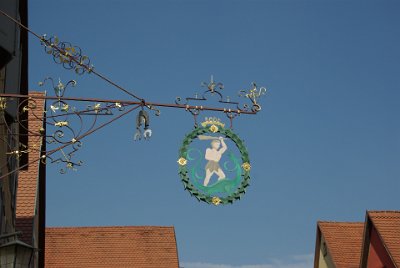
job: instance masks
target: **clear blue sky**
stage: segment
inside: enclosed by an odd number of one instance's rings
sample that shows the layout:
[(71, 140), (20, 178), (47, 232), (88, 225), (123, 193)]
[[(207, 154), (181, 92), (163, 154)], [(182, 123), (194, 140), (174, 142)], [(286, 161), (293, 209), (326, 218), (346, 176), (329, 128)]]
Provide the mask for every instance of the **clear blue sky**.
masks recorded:
[[(30, 2), (29, 24), (36, 32), (58, 35), (60, 39), (80, 46), (91, 59), (97, 70), (149, 101), (173, 102), (176, 96), (188, 97), (201, 90), (199, 85), (213, 74), (216, 80), (224, 82), (226, 95), (234, 96), (238, 90), (248, 88), (253, 80), (269, 88), (269, 95), (262, 100), (263, 110), (256, 116), (242, 116), (235, 121), (235, 130), (246, 142), (252, 162), (252, 183), (243, 199), (229, 206), (216, 207), (197, 202), (183, 188), (177, 173), (178, 148), (184, 136), (194, 126), (191, 115), (181, 110), (163, 109), (161, 117), (151, 117), (152, 138), (150, 142), (134, 142), (132, 138), (135, 128), (135, 113), (84, 140), (84, 146), (77, 155), (85, 164), (77, 171), (60, 176), (57, 165), (48, 166), (47, 211), (47, 225), (52, 226), (122, 225), (175, 225), (180, 259), (187, 268), (200, 266), (193, 263), (223, 264), (236, 266), (262, 264), (266, 267), (307, 267), (314, 249), (317, 220), (364, 221), (365, 210), (383, 210), (400, 209), (400, 120), (400, 2), (385, 0), (336, 1), (332, 0), (234, 1), (223, 0), (185, 1), (83, 1), (73, 0), (66, 2), (44, 0)], [(51, 57), (44, 53), (38, 41), (30, 38), (30, 90), (38, 89), (37, 82), (47, 76), (64, 80), (75, 79), (79, 82), (69, 95), (105, 98), (131, 98), (92, 75), (78, 76), (52, 63)]]

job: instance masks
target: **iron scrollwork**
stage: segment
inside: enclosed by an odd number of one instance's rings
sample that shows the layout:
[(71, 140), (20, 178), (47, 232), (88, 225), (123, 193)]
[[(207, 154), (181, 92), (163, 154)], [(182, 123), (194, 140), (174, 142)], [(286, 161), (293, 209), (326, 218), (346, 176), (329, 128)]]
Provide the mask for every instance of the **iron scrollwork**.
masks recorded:
[(66, 69), (71, 70), (73, 69), (76, 73), (76, 74), (81, 75), (85, 73), (91, 73), (94, 67), (91, 63), (90, 58), (87, 56), (82, 54), (81, 48), (72, 44), (68, 42), (61, 42), (57, 36), (47, 37), (47, 35), (43, 35), (41, 38), (41, 43), (44, 47), (46, 53), (52, 55), (55, 63), (60, 64)]
[(207, 89), (200, 95), (196, 93), (194, 97), (188, 97), (184, 99), (178, 96), (174, 102), (178, 105), (182, 105), (186, 106), (186, 110), (190, 112), (193, 116), (197, 117), (203, 108), (203, 105), (196, 105), (192, 103), (197, 102), (203, 102), (207, 101), (209, 97), (217, 97), (218, 103), (222, 104), (224, 112), (230, 120), (244, 112), (256, 113), (261, 110), (261, 106), (258, 101), (259, 98), (266, 93), (266, 88), (262, 87), (258, 89), (255, 83), (252, 83), (253, 88), (248, 91), (244, 90), (239, 91), (239, 97), (243, 97), (248, 98), (251, 102), (251, 107), (247, 104), (242, 105), (236, 101), (232, 101), (229, 96), (224, 97), (222, 93), (224, 87), (223, 83), (215, 82), (212, 75), (210, 82), (202, 82), (201, 86)]
[(258, 102), (258, 100), (261, 96), (266, 94), (267, 90), (265, 87), (259, 87), (259, 89), (254, 81), (252, 84), (252, 88), (249, 90), (243, 90), (239, 91), (239, 96), (242, 97), (247, 98), (252, 102), (252, 106), (251, 110), (254, 112), (257, 112), (261, 110), (261, 106)]
[[(43, 82), (39, 82), (39, 86), (43, 86), (46, 84), (50, 84), (54, 92), (54, 97), (47, 96), (48, 101), (43, 116), (43, 111), (37, 111), (38, 104), (35, 98), (30, 97), (20, 102), (20, 110), (23, 113), (31, 112), (36, 120), (41, 121), (45, 119), (46, 129), (42, 128), (35, 130), (27, 129), (29, 136), (43, 136), (49, 148), (47, 152), (43, 152), (41, 160), (44, 163), (62, 163), (65, 165), (60, 169), (60, 173), (64, 174), (69, 170), (75, 170), (84, 163), (74, 158), (75, 154), (82, 146), (82, 139), (88, 135), (99, 129), (99, 124), (103, 126), (111, 122), (111, 120), (103, 124), (99, 123), (99, 116), (114, 116), (114, 112), (120, 112), (124, 111), (126, 107), (132, 104), (103, 102), (86, 104), (85, 106), (81, 107), (74, 105), (81, 105), (85, 102), (70, 100), (64, 96), (68, 88), (73, 87), (77, 84), (75, 80), (71, 80), (64, 84), (60, 79), (57, 83), (51, 78), (46, 78)], [(22, 126), (23, 116), (18, 115), (17, 120)], [(31, 150), (31, 147), (26, 150)]]

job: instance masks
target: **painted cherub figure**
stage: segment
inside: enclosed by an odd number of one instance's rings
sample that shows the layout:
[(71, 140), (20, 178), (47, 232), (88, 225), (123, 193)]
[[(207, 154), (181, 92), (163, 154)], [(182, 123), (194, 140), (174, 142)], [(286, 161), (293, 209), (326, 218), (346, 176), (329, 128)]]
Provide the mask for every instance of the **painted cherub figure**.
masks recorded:
[(219, 164), (219, 162), (221, 158), (223, 153), (227, 150), (227, 146), (224, 141), (224, 137), (218, 137), (220, 138), (215, 138), (211, 143), (211, 148), (206, 148), (205, 158), (208, 162), (205, 167), (206, 173), (206, 174), (203, 185), (206, 186), (208, 185), (211, 178), (213, 174), (217, 174), (218, 176), (218, 180), (221, 180), (226, 178), (225, 174), (221, 168)]

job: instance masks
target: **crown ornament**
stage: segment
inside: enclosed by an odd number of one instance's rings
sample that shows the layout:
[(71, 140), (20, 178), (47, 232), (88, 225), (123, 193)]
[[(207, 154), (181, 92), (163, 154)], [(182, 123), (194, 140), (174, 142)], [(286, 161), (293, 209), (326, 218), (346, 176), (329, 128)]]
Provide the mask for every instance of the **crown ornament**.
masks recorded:
[(200, 124), (204, 127), (212, 125), (219, 126), (223, 128), (225, 127), (225, 124), (221, 122), (219, 118), (215, 117), (205, 117), (205, 121)]

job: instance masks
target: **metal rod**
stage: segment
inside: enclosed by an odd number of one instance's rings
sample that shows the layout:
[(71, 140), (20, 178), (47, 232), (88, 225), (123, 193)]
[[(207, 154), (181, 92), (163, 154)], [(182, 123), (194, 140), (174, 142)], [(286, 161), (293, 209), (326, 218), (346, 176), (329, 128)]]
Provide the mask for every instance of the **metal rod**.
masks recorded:
[[(140, 102), (134, 101), (108, 100), (90, 99), (64, 98), (62, 99), (66, 100), (91, 101), (104, 102), (118, 102), (126, 104), (135, 104), (148, 105), (160, 107), (179, 108), (188, 110), (193, 109), (213, 111), (225, 112), (241, 114), (255, 114), (258, 112), (250, 111), (245, 111), (238, 109), (215, 108), (211, 107), (195, 106), (172, 104), (157, 103), (151, 102), (147, 102), (142, 98), (130, 92), (121, 86), (114, 82), (108, 78), (89, 67), (81, 64), (78, 60), (73, 57), (68, 57), (73, 61), (79, 65), (84, 67), (88, 71), (89, 71), (108, 83), (131, 96), (138, 100)], [(43, 37), (39, 35), (17, 20), (0, 9), (0, 13), (6, 17), (11, 20), (23, 29), (32, 34), (43, 42), (48, 42), (45, 40), (43, 40)], [(58, 51), (64, 56), (66, 51), (65, 51), (57, 46), (51, 46)], [(52, 99), (50, 96), (45, 99)], [(211, 80), (213, 83), (213, 76)], [(17, 95), (13, 97), (18, 97)], [(53, 99), (58, 99), (57, 97)]]
[[(44, 153), (44, 154), (37, 158), (15, 169), (8, 172), (8, 173), (0, 175), (0, 180), (13, 173), (24, 168), (29, 165), (38, 161), (43, 160), (43, 156), (45, 159), (46, 157), (51, 155), (58, 151), (59, 151), (72, 144), (72, 140), (71, 142), (65, 144), (49, 151), (45, 152)], [(81, 135), (74, 140), (79, 141), (85, 137), (101, 129), (115, 121), (120, 118), (128, 114), (136, 109), (140, 107), (140, 105), (137, 105), (128, 110), (114, 118), (89, 131)]]
[[(107, 82), (120, 90), (137, 99), (143, 101), (143, 99), (136, 95), (130, 92), (121, 86), (111, 80), (93, 69), (89, 71), (94, 74), (103, 80)], [(20, 27), (33, 35), (42, 41), (43, 41), (42, 37), (33, 31), (11, 16), (6, 13), (2, 10), (0, 10), (0, 13), (15, 23)], [(56, 46), (51, 47), (55, 49), (58, 51), (63, 54), (65, 54), (65, 51)], [(73, 57), (68, 57), (71, 59), (76, 63), (80, 65), (80, 62), (78, 61)], [(81, 65), (87, 69), (88, 69), (88, 67), (83, 65)]]
[(88, 102), (111, 103), (118, 103), (126, 105), (134, 105), (134, 104), (146, 106), (162, 107), (173, 108), (187, 109), (187, 110), (191, 109), (195, 109), (207, 111), (214, 111), (234, 113), (241, 114), (255, 114), (258, 112), (250, 111), (246, 111), (238, 109), (217, 108), (213, 107), (201, 106), (188, 105), (168, 103), (161, 103), (140, 101), (135, 101), (112, 99), (105, 99), (89, 98), (67, 97), (43, 96), (36, 96), (16, 94), (8, 94), (1, 93), (0, 97), (13, 98), (22, 98), (43, 99), (50, 100), (83, 101)]

